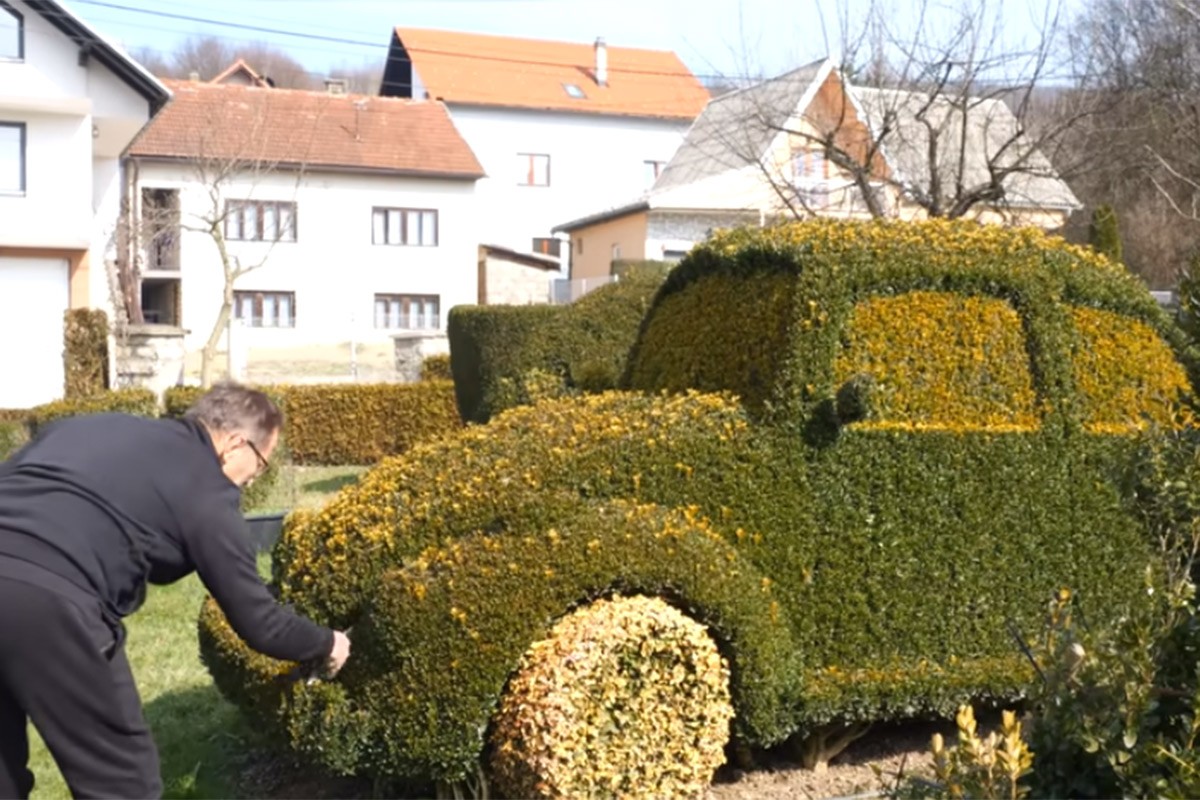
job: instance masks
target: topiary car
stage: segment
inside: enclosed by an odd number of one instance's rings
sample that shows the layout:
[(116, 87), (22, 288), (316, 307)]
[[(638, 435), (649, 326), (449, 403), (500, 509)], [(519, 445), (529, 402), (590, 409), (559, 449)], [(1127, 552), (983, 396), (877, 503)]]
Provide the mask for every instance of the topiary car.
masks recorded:
[(1120, 483), (1144, 428), (1185, 424), (1177, 402), (1190, 396), (1195, 355), (1143, 286), (1117, 265), (1040, 233), (970, 223), (820, 222), (724, 232), (693, 250), (667, 278), (644, 319), (619, 391), (521, 407), (381, 463), (319, 511), (293, 514), (273, 557), (280, 597), (327, 624), (353, 627), (354, 655), (337, 680), (310, 684), (283, 680), (293, 666), (252, 655), (208, 602), (201, 617), (202, 653), (224, 694), (285, 733), (292, 746), (332, 770), (464, 785), (488, 779), (510, 794), (698, 794), (728, 750), (796, 742), (809, 763), (820, 763), (867, 722), (951, 713), (961, 703), (1017, 699), (1030, 674), (1011, 631), (1033, 632), (1053, 591), (1069, 586), (1096, 625), (1142, 597), (1151, 538)]

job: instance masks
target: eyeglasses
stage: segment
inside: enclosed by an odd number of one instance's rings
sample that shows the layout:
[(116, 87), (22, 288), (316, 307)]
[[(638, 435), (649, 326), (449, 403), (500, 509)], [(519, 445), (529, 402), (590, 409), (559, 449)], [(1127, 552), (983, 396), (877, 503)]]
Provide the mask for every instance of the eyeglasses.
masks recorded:
[(270, 464), (268, 460), (248, 437), (245, 441), (257, 458), (259, 466), (256, 477), (264, 473), (269, 468)]

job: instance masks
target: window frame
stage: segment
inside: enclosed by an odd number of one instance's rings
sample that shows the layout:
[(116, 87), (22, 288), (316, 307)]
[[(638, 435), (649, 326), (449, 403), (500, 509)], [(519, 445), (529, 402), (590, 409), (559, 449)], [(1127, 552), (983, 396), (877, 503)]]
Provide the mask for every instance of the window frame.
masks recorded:
[[(430, 208), (373, 206), (371, 218), (371, 240), (373, 245), (399, 247), (440, 247), (440, 214), (438, 209)], [(422, 236), (418, 233), (417, 241), (409, 241), (409, 214), (419, 214), (419, 225), (423, 227), (424, 214), (432, 214), (433, 238), (432, 243), (425, 243)], [(400, 241), (392, 241), (388, 227), (392, 212), (399, 214), (400, 230)], [(377, 221), (381, 217), (383, 221), (383, 241), (379, 241)]]
[[(272, 244), (287, 243), (296, 243), (298, 239), (298, 210), (296, 201), (237, 199), (226, 199), (225, 204), (225, 212), (222, 222), (223, 234), (226, 241), (257, 242)], [(267, 217), (262, 211), (269, 206), (275, 209), (276, 238), (271, 239), (264, 236), (264, 221)], [(258, 237), (245, 237), (246, 221), (246, 210), (253, 206), (255, 210), (254, 223)], [(285, 237), (279, 223), (285, 209), (290, 210), (290, 238)], [(237, 235), (231, 235), (231, 221), (236, 214), (238, 218)]]
[[(232, 314), (235, 319), (241, 322), (248, 328), (263, 330), (295, 330), (297, 321), (296, 296), (295, 290), (235, 290), (233, 303)], [(287, 320), (288, 324), (266, 325), (262, 323), (265, 318), (262, 312), (264, 296), (270, 296), (276, 300), (280, 297), (287, 297), (289, 314)], [(251, 316), (248, 322), (240, 313), (242, 306), (241, 299), (248, 296), (251, 301)], [(278, 320), (278, 313), (274, 318)]]
[(25, 61), (25, 16), (14, 7), (4, 0), (0, 0), (0, 13), (6, 13), (15, 19), (17, 24), (17, 54), (13, 56), (0, 53), (0, 63), (20, 63)]
[[(525, 160), (525, 167), (524, 178), (518, 180), (517, 185), (522, 187), (547, 188), (552, 185), (551, 166), (551, 157), (549, 153), (517, 152), (518, 159)], [(545, 183), (537, 183), (535, 165), (538, 158), (545, 158)]]
[[(373, 309), (372, 313), (373, 327), (377, 330), (406, 331), (442, 331), (441, 294), (425, 294), (394, 292), (375, 292), (373, 298)], [(404, 310), (415, 301), (422, 307), (414, 317), (421, 320), (425, 318), (425, 303), (432, 300), (433, 304), (432, 324), (420, 325), (405, 324), (394, 325), (390, 324), (391, 319), (406, 320), (414, 319), (412, 310)], [(391, 304), (394, 302), (400, 305), (400, 312), (394, 316), (391, 312)], [(388, 304), (381, 322), (379, 305), (382, 301)]]
[(0, 121), (0, 128), (11, 128), (18, 131), (18, 186), (14, 189), (0, 185), (0, 196), (20, 197), (26, 195), (28, 188), (28, 138), (27, 123), (21, 122)]

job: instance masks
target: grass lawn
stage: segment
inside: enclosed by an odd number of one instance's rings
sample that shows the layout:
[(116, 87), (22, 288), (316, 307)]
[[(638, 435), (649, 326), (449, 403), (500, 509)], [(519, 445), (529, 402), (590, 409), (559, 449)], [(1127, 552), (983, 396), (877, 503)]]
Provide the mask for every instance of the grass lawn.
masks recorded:
[[(128, 631), (127, 650), (145, 711), (159, 749), (166, 798), (230, 798), (247, 796), (238, 779), (254, 745), (254, 733), (233, 707), (220, 696), (199, 659), (196, 620), (206, 590), (194, 574), (170, 587), (150, 587), (145, 606), (126, 621)], [(365, 467), (286, 467), (263, 510), (279, 510), (320, 504), (343, 486), (353, 482)], [(71, 796), (50, 754), (31, 727), (31, 766), (37, 778), (33, 798), (67, 798)], [(260, 574), (269, 575), (269, 557), (264, 554), (259, 559)]]

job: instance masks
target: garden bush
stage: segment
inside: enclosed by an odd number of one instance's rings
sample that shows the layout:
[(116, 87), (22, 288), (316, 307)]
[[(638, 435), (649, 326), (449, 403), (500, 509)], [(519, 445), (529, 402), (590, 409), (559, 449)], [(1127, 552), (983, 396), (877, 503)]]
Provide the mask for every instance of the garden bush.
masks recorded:
[(496, 784), (507, 797), (621, 796), (639, 793), (647, 784), (670, 797), (702, 797), (715, 771), (725, 760), (724, 749), (733, 712), (729, 694), (729, 669), (705, 628), (659, 598), (615, 596), (581, 608), (558, 622), (547, 638), (534, 644), (524, 657), (506, 692), (490, 739), (495, 753), (491, 761)]
[(64, 312), (64, 345), (65, 397), (69, 400), (104, 392), (108, 387), (109, 370), (108, 341), (109, 328), (106, 314), (103, 310), (73, 309)]
[(600, 287), (567, 306), (512, 306), (454, 307), (448, 318), (452, 370), (459, 411), (464, 421), (483, 423), (507, 408), (531, 402), (546, 394), (546, 379), (551, 380), (563, 394), (573, 391), (593, 392), (614, 388), (624, 369), (625, 360), (652, 295), (663, 280), (661, 271), (633, 270), (620, 281)]
[(30, 412), (31, 433), (35, 433), (43, 426), (56, 419), (77, 415), (116, 412), (148, 417), (157, 417), (159, 413), (158, 397), (152, 390), (140, 388), (126, 388), (55, 401), (35, 407)]
[[(272, 560), (281, 598), (330, 625), (353, 625), (358, 655), (337, 682), (288, 691), (280, 713), (294, 747), (331, 768), (460, 782), (474, 774), (485, 755), (485, 732), (524, 653), (570, 611), (611, 593), (660, 595), (708, 627), (731, 668), (735, 743), (761, 747), (862, 723), (954, 713), (967, 702), (1003, 703), (1024, 696), (1035, 671), (1014, 645), (1011, 629), (1034, 630), (1044, 616), (1042, 597), (1070, 585), (1091, 622), (1100, 626), (1146, 602), (1142, 567), (1152, 561), (1152, 535), (1123, 476), (1140, 462), (1134, 434), (1166, 416), (1195, 373), (1196, 356), (1141, 284), (1105, 259), (1035, 232), (939, 222), (917, 224), (816, 222), (724, 233), (691, 252), (657, 292), (622, 377), (628, 390), (545, 399), (385, 460), (320, 510), (290, 517)], [(697, 535), (667, 536), (612, 511), (625, 499), (660, 514), (680, 514)], [(1112, 356), (1132, 341), (1156, 369), (1128, 368)], [(231, 655), (210, 667), (229, 685), (244, 662)], [(224, 634), (212, 624), (201, 627), (211, 646)], [(1130, 406), (1113, 414), (1113, 394)]]
[(421, 380), (425, 381), (436, 380), (440, 380), (449, 381), (453, 379), (450, 367), (450, 359), (449, 354), (437, 354), (425, 358), (422, 363), (421, 368)]
[(28, 428), (24, 422), (16, 421), (6, 421), (0, 420), (0, 461), (6, 459), (28, 441)]
[[(284, 414), (282, 441), (286, 446), (289, 460), (297, 464), (345, 465), (374, 463), (384, 457), (404, 452), (416, 442), (454, 430), (461, 426), (456, 410), (453, 387), (449, 381), (429, 380), (414, 384), (391, 384), (274, 385), (259, 387), (279, 404)], [(175, 387), (167, 391), (165, 397), (166, 414), (181, 417), (203, 392), (197, 387)]]

